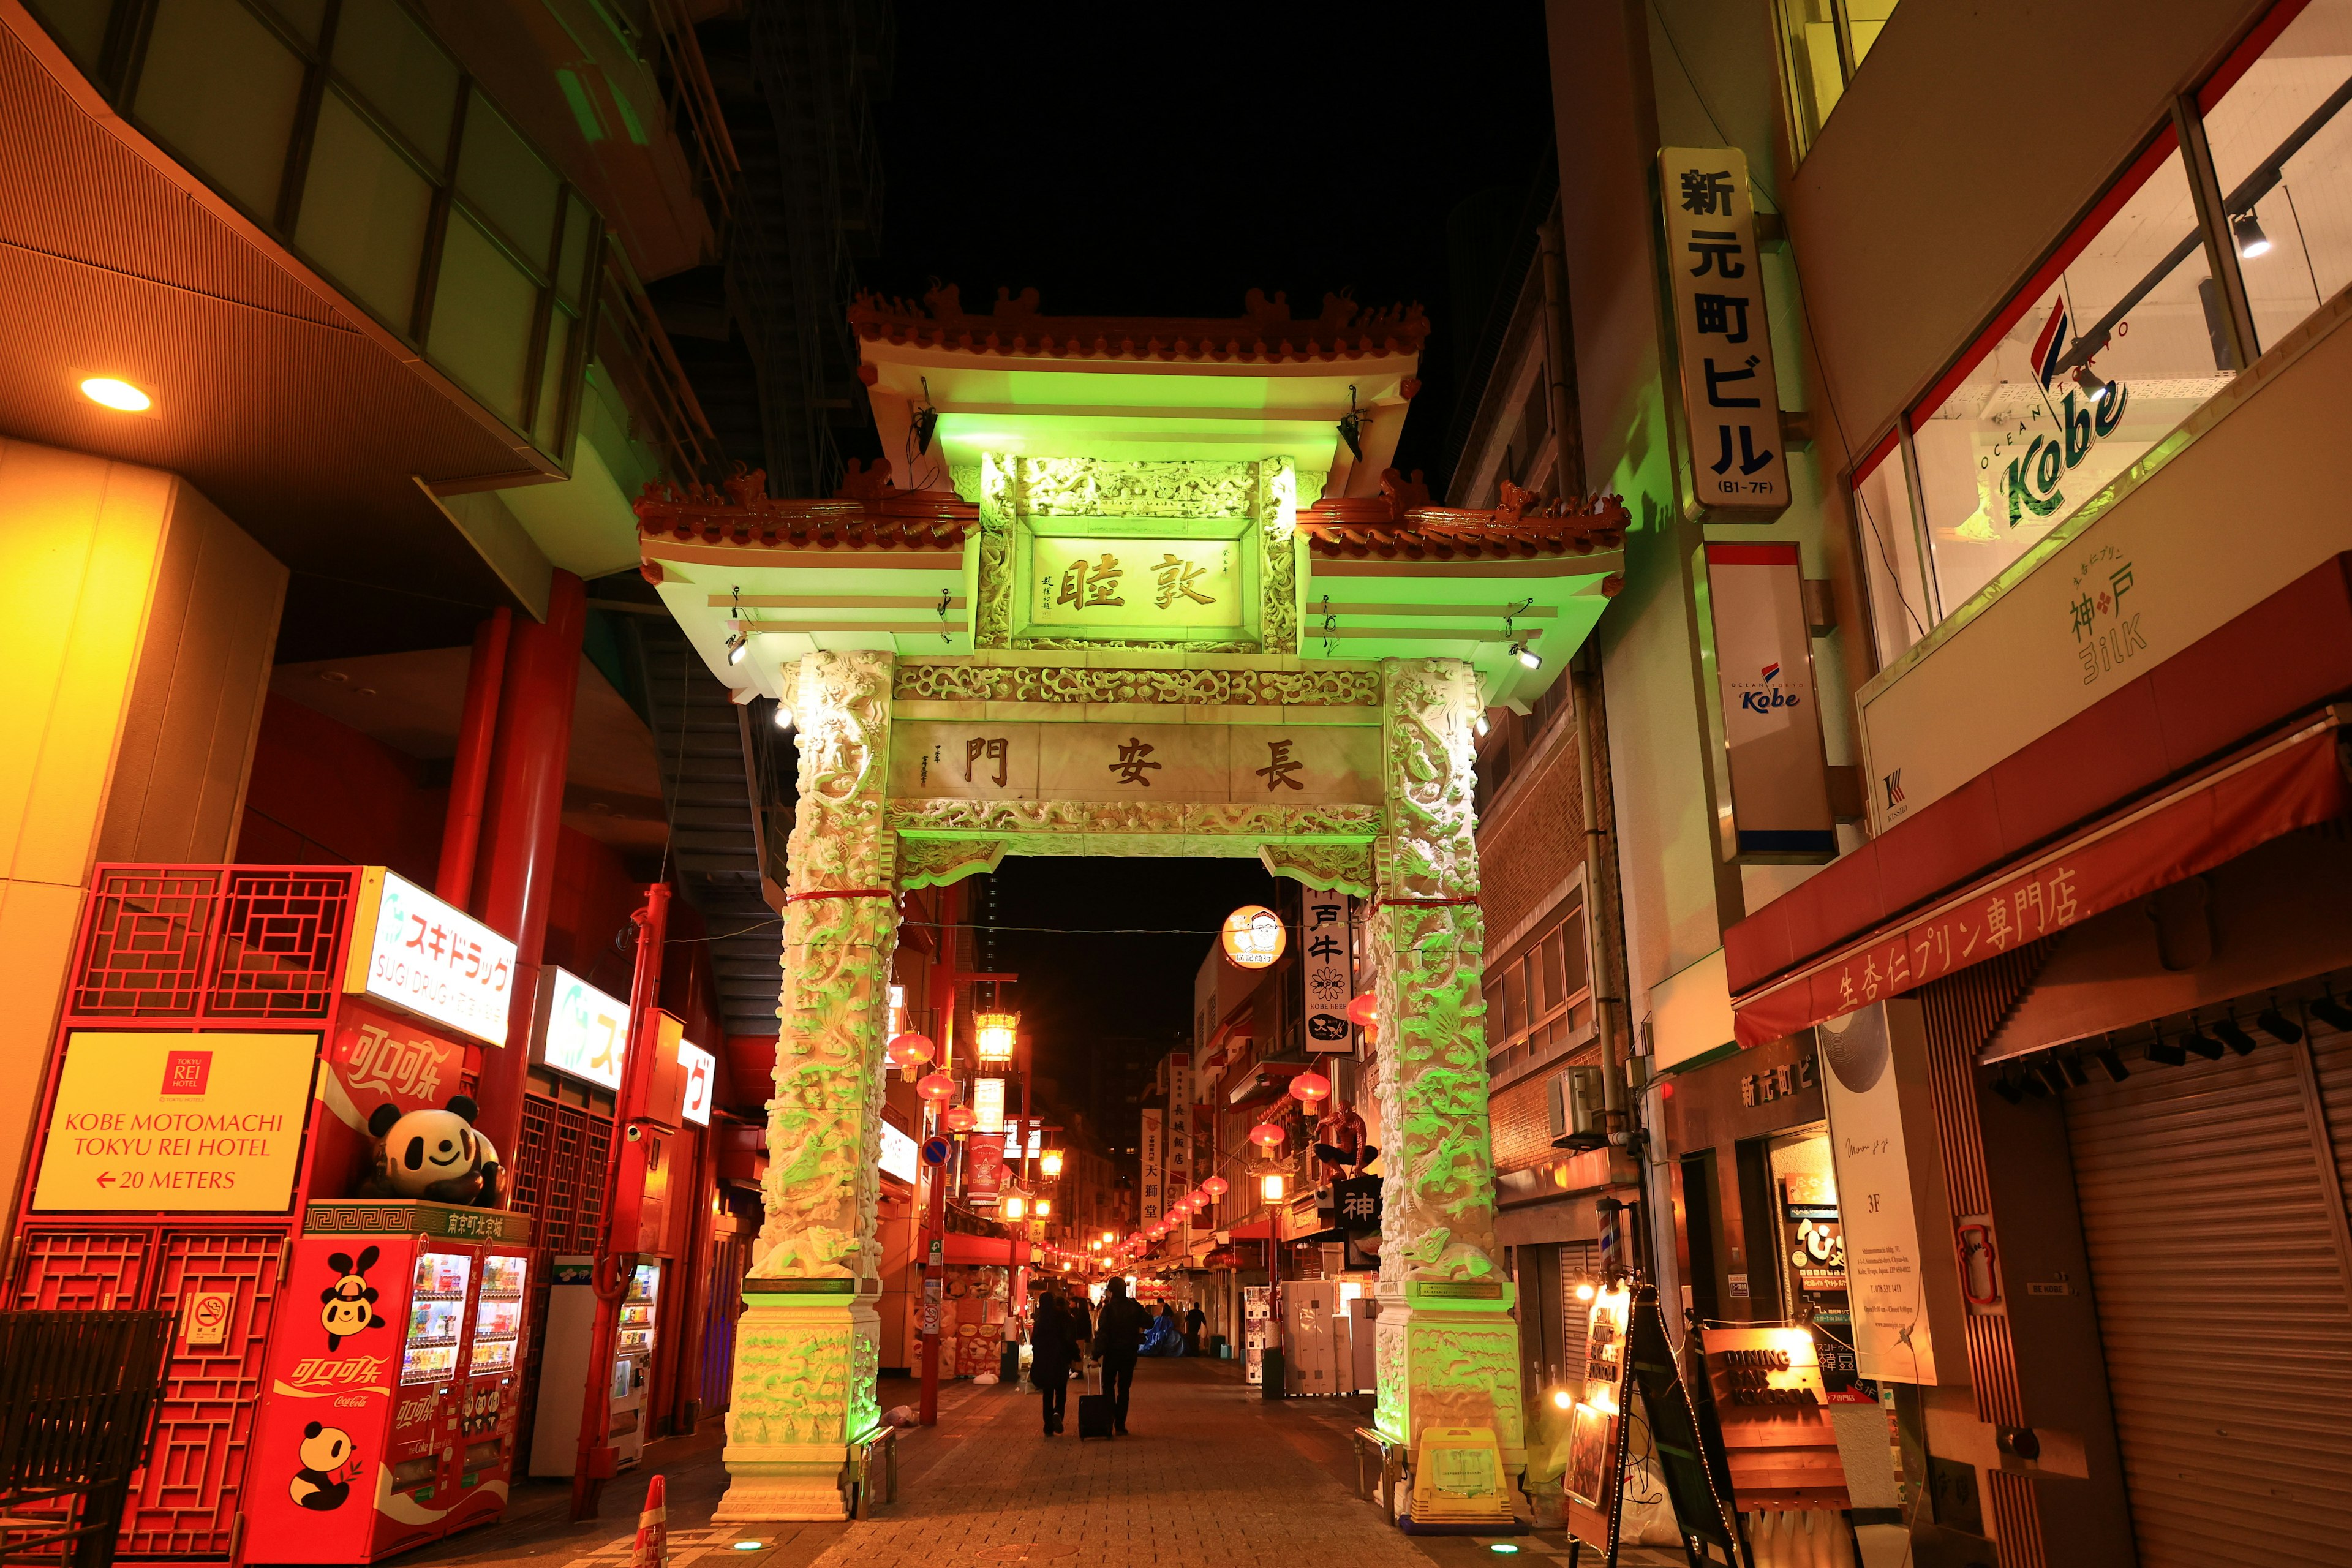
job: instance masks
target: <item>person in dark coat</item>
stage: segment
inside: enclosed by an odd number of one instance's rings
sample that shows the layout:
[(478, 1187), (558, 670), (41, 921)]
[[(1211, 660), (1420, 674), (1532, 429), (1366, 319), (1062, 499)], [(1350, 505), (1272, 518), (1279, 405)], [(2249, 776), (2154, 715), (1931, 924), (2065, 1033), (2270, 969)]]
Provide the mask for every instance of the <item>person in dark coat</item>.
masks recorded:
[(1044, 1294), (1037, 1300), (1031, 1329), (1032, 1382), (1043, 1396), (1043, 1435), (1052, 1436), (1062, 1432), (1070, 1370), (1081, 1352), (1073, 1320), (1052, 1294)]
[(1106, 1296), (1094, 1327), (1092, 1358), (1105, 1369), (1105, 1392), (1114, 1399), (1114, 1429), (1117, 1436), (1128, 1436), (1127, 1415), (1137, 1361), (1150, 1319), (1145, 1309), (1127, 1298), (1125, 1280), (1115, 1277), (1106, 1283)]
[(1184, 1317), (1184, 1337), (1187, 1354), (1196, 1356), (1202, 1353), (1202, 1334), (1207, 1319), (1196, 1302), (1189, 1308)]
[[(1082, 1289), (1073, 1289), (1063, 1302), (1071, 1321), (1072, 1331), (1078, 1347), (1081, 1359), (1087, 1354), (1093, 1333), (1091, 1304)], [(1074, 1362), (1073, 1373), (1077, 1370)]]

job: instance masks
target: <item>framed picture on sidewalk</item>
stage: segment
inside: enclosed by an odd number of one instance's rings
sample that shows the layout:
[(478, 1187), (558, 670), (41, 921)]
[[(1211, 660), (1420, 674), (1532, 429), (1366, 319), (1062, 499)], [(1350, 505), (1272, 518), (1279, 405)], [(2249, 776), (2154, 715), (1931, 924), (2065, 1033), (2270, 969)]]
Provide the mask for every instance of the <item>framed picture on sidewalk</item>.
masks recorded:
[(1602, 1507), (1609, 1467), (1609, 1419), (1596, 1405), (1579, 1402), (1572, 1414), (1565, 1481), (1566, 1490), (1577, 1500), (1593, 1508)]

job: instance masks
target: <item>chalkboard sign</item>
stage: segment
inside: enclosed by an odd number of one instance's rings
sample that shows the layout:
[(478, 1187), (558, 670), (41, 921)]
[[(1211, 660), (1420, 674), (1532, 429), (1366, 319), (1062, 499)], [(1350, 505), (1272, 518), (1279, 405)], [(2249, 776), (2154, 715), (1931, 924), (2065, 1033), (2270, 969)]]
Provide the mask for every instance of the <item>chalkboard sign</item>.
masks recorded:
[(1695, 1396), (1682, 1381), (1654, 1285), (1644, 1283), (1635, 1292), (1628, 1331), (1628, 1352), (1633, 1380), (1640, 1390), (1651, 1426), (1659, 1467), (1682, 1533), (1722, 1548), (1727, 1561), (1739, 1561), (1735, 1542), (1737, 1508), (1720, 1428), (1714, 1411), (1711, 1393), (1703, 1381)]

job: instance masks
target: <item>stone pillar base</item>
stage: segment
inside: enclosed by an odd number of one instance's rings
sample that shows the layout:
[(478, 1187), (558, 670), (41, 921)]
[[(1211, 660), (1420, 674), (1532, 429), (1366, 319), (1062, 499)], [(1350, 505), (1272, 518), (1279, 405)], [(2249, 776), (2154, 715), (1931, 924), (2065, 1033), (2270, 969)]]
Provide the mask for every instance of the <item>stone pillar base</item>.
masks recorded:
[(1421, 1433), (1428, 1427), (1492, 1427), (1507, 1467), (1516, 1472), (1525, 1467), (1525, 1443), (1517, 1324), (1509, 1315), (1516, 1287), (1505, 1280), (1382, 1283), (1376, 1341), (1377, 1391), (1376, 1429), (1417, 1452)]
[(869, 1298), (852, 1294), (855, 1280), (768, 1280), (746, 1281), (746, 1312), (738, 1324), (736, 1363), (723, 1459), (731, 1482), (713, 1518), (722, 1523), (819, 1521), (848, 1518), (846, 1472), (849, 1443), (876, 1426), (879, 1320)]

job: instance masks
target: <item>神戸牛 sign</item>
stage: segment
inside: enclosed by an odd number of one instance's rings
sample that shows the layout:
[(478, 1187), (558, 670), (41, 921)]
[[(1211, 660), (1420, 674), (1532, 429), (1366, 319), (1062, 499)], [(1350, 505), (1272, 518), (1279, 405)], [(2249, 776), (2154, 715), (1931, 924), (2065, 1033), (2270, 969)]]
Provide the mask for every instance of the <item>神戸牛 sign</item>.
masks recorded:
[(365, 868), (359, 896), (345, 990), (361, 993), (492, 1046), (506, 1045), (517, 950), (512, 941), (382, 867)]
[(1308, 889), (1302, 891), (1299, 973), (1302, 991), (1303, 1047), (1309, 1052), (1343, 1053), (1352, 1051), (1353, 1029), (1346, 1012), (1354, 994), (1349, 896), (1344, 892)]
[(37, 1179), (33, 1207), (41, 1212), (109, 1211), (282, 1212), (291, 1199), (320, 1040), (313, 1034), (186, 1034), (78, 1031), (69, 1036)]
[(1711, 651), (1717, 680), (1709, 714), (1718, 757), (1718, 851), (1723, 860), (1748, 864), (1818, 863), (1836, 858), (1837, 843), (1798, 549), (1794, 543), (1706, 543), (1703, 548), (1703, 652)]
[(628, 1005), (556, 965), (542, 972), (541, 1037), (534, 1058), (552, 1068), (617, 1091), (621, 1086), (629, 1041), (630, 1012)]
[(1780, 425), (1780, 406), (1768, 321), (1769, 312), (1747, 162), (1739, 149), (1666, 148), (1659, 153), (1669, 273), (1689, 447), (1688, 501), (1706, 513), (1761, 519), (1785, 510), (1790, 499)]

